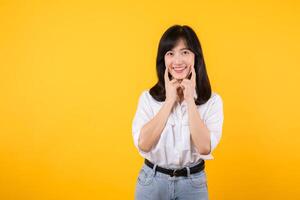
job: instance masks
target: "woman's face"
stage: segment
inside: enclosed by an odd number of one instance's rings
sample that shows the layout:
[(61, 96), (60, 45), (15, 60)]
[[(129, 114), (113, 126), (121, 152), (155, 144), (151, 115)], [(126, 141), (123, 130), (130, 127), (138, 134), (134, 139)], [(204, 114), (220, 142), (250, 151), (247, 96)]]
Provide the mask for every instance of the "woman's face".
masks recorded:
[(175, 47), (171, 50), (167, 52), (166, 53), (164, 57), (166, 67), (168, 67), (171, 74), (173, 78), (180, 80), (184, 79), (185, 78), (189, 75), (191, 68), (194, 64), (194, 58), (195, 56), (193, 52), (189, 50), (188, 49), (184, 42), (184, 40), (180, 39)]

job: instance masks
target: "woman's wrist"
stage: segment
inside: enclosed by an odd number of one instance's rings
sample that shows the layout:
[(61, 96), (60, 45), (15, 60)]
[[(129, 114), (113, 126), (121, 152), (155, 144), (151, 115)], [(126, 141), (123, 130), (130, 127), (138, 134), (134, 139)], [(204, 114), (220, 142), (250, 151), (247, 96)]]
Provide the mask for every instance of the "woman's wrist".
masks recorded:
[(171, 111), (171, 110), (175, 102), (171, 100), (167, 100), (167, 98), (165, 102), (164, 101), (164, 106), (165, 106), (170, 109), (167, 109)]

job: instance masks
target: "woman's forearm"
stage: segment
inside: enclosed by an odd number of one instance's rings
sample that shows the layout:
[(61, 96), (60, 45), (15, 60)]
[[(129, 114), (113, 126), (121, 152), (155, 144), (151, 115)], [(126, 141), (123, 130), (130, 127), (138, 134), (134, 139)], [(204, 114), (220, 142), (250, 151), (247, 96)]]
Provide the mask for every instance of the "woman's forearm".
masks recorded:
[(170, 113), (172, 109), (174, 103), (166, 101), (162, 106), (158, 113), (147, 123), (142, 127), (138, 142), (138, 145), (142, 151), (148, 152), (150, 151), (153, 145), (157, 143), (163, 130), (168, 119)]
[(200, 154), (206, 155), (209, 154), (210, 150), (210, 133), (208, 129), (201, 118), (196, 106), (194, 100), (190, 100), (192, 101), (188, 101), (188, 108), (189, 126), (192, 140)]

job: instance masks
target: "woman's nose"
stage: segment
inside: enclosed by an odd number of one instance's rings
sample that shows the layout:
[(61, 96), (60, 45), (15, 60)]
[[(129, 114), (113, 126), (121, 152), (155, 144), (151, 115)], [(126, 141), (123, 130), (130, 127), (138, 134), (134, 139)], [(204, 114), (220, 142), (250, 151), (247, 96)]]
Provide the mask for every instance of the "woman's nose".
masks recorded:
[(182, 62), (182, 57), (179, 55), (175, 55), (174, 58), (174, 63), (177, 64), (181, 64)]

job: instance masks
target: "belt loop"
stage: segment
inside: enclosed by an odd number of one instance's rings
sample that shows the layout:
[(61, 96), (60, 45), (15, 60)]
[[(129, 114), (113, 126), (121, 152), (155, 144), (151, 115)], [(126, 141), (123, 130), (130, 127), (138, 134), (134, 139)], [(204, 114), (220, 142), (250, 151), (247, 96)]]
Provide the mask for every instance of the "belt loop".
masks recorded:
[(185, 167), (187, 171), (187, 177), (190, 177), (190, 168), (189, 167)]
[(154, 164), (153, 168), (152, 168), (154, 176), (156, 175), (156, 170), (157, 164)]

